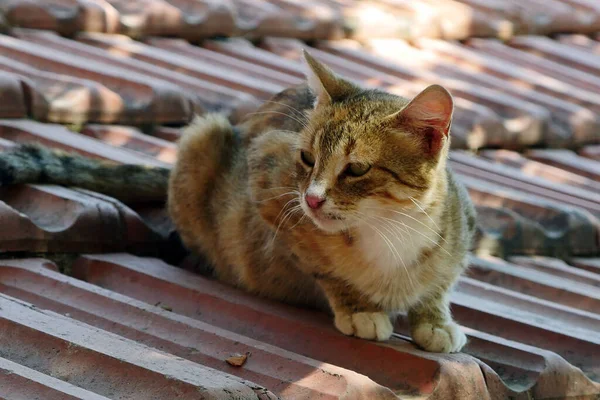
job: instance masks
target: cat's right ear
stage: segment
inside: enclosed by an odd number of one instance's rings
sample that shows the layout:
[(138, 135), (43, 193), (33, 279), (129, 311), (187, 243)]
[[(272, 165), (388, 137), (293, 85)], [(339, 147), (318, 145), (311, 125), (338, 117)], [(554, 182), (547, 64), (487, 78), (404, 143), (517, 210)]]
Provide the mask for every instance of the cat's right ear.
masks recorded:
[(330, 104), (347, 96), (356, 91), (357, 87), (351, 83), (339, 77), (327, 66), (319, 62), (305, 50), (303, 50), (304, 58), (308, 66), (307, 78), (309, 87), (316, 99), (315, 104), (315, 108), (324, 105)]

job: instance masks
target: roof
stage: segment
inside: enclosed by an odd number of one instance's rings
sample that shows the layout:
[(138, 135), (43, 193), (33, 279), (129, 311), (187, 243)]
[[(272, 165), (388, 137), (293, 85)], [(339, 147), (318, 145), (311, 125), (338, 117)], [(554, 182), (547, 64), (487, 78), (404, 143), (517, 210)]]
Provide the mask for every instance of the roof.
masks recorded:
[[(451, 164), (467, 188), (479, 212), (479, 232), (469, 272), (461, 279), (452, 298), (452, 312), (470, 339), (462, 354), (444, 355), (422, 352), (411, 344), (405, 319), (398, 321), (393, 339), (383, 344), (342, 336), (325, 315), (256, 298), (201, 276), (202, 260), (186, 254), (162, 205), (125, 205), (109, 197), (80, 189), (37, 184), (0, 188), (0, 370), (0, 399), (117, 399), (278, 398), (571, 399), (600, 399), (600, 80), (600, 7), (595, 0), (551, 0), (375, 1), (120, 0), (6, 1), (0, 4), (0, 147), (35, 141), (116, 162), (169, 166), (174, 162), (180, 129), (196, 113), (221, 110), (235, 123), (275, 93), (302, 80), (301, 48), (311, 45), (310, 53), (347, 78), (409, 97), (433, 82), (446, 86), (456, 98)], [(235, 354), (248, 355), (243, 367), (232, 366), (225, 361)]]

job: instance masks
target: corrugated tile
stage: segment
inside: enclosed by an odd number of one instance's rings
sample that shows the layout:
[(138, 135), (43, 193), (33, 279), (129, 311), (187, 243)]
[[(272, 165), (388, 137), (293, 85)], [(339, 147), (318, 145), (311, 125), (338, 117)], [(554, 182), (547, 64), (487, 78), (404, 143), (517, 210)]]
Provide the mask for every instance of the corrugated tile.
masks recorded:
[(129, 208), (113, 199), (87, 191), (66, 189), (61, 187), (36, 185), (3, 188), (0, 194), (0, 215), (4, 228), (0, 237), (0, 252), (70, 252), (89, 251), (93, 252), (133, 250), (157, 245), (162, 239), (159, 234), (151, 229)]
[(28, 110), (28, 105), (25, 99), (26, 97), (24, 92), (25, 86), (24, 79), (20, 76), (1, 71), (2, 67), (0, 65), (0, 118), (23, 118), (27, 116)]
[[(60, 274), (45, 266), (43, 260), (6, 261), (0, 268), (0, 279), (3, 293), (32, 303), (38, 307), (48, 309), (141, 343), (204, 366), (264, 385), (285, 398), (356, 398), (360, 396), (371, 398), (397, 398), (391, 391), (354, 372), (304, 357), (223, 329), (197, 319), (183, 316), (174, 311), (168, 303), (147, 304)], [(241, 368), (230, 367), (224, 360), (234, 353), (250, 353), (247, 363)], [(51, 290), (39, 291), (39, 288), (51, 285)], [(11, 273), (20, 279), (7, 279)], [(156, 260), (147, 260), (151, 265), (156, 264)]]
[[(276, 398), (273, 394), (256, 384), (140, 344), (49, 311), (43, 311), (3, 294), (0, 299), (1, 306), (0, 318), (4, 333), (1, 337), (3, 358), (56, 377), (103, 396), (127, 398), (176, 398), (184, 399), (238, 397), (250, 399)], [(31, 326), (31, 321), (39, 321), (35, 326)], [(39, 357), (30, 357), (34, 352)]]
[(52, 147), (77, 152), (89, 157), (105, 159), (121, 163), (130, 163), (168, 167), (169, 164), (160, 161), (152, 157), (124, 149), (119, 149), (109, 145), (71, 131), (60, 125), (56, 125), (44, 124), (28, 120), (14, 120), (6, 119), (0, 121), (0, 137), (9, 140), (20, 143), (37, 142)]
[(106, 0), (64, 0), (54, 1), (32, 0), (25, 1), (7, 0), (0, 3), (0, 10), (6, 17), (7, 22), (11, 25), (28, 28), (53, 30), (62, 34), (69, 35), (81, 30), (88, 31), (95, 31), (115, 33), (119, 30), (119, 14)]
[(181, 91), (177, 86), (113, 66), (109, 63), (94, 61), (89, 58), (59, 51), (40, 45), (6, 36), (0, 35), (0, 50), (4, 56), (25, 64), (32, 64), (45, 71), (90, 80), (97, 80), (110, 89), (119, 94), (121, 103), (117, 121), (131, 123), (166, 123), (184, 123), (190, 120), (191, 114), (191, 102)]
[(291, 37), (305, 39), (324, 39), (341, 37), (343, 33), (343, 27), (341, 18), (334, 8), (330, 7), (329, 2), (310, 1), (300, 2), (289, 0), (275, 0), (271, 1), (259, 0), (231, 0), (237, 9), (236, 20), (239, 33), (247, 34), (253, 36), (270, 36)]
[(548, 57), (544, 54), (525, 51), (518, 48), (508, 46), (498, 41), (491, 40), (469, 39), (467, 43), (471, 47), (476, 48), (478, 52), (500, 58), (533, 70), (538, 74), (542, 74), (558, 80), (586, 91), (590, 91), (597, 93), (600, 88), (600, 78), (596, 75), (588, 73), (576, 68), (575, 64), (568, 62), (557, 62)]
[[(579, 35), (559, 35), (556, 40), (538, 37), (517, 37), (506, 44), (491, 39), (471, 39), (461, 44), (423, 38), (463, 39), (473, 35), (508, 38), (517, 33), (597, 30), (600, 6), (592, 0), (464, 1), (410, 0), (232, 1), (198, 0), (76, 0), (0, 2), (0, 10), (14, 10), (25, 26), (38, 26), (75, 36), (76, 41), (53, 33), (12, 28), (7, 36), (0, 36), (0, 96), (11, 96), (0, 108), (0, 118), (0, 149), (31, 140), (103, 159), (170, 167), (182, 126), (195, 113), (223, 111), (235, 122), (272, 94), (305, 78), (300, 49), (306, 45), (296, 39), (332, 38), (344, 27), (348, 34), (370, 40), (313, 42), (312, 53), (348, 78), (410, 97), (430, 83), (440, 83), (451, 89), (457, 104), (453, 126), (454, 148), (485, 148), (477, 153), (452, 151), (450, 163), (470, 191), (480, 215), (476, 253), (502, 255), (510, 260), (473, 257), (469, 272), (461, 278), (451, 298), (453, 314), (470, 340), (462, 355), (442, 355), (423, 352), (411, 345), (406, 317), (399, 318), (393, 339), (384, 344), (345, 337), (335, 330), (328, 316), (259, 299), (185, 270), (208, 272), (201, 256), (186, 253), (162, 204), (134, 204), (129, 207), (112, 198), (84, 190), (38, 185), (0, 188), (0, 218), (6, 227), (0, 237), (0, 251), (12, 259), (15, 251), (65, 253), (126, 251), (162, 257), (163, 261), (120, 254), (77, 256), (48, 255), (87, 283), (60, 274), (44, 260), (0, 260), (0, 321), (5, 332), (0, 361), (0, 398), (172, 398), (175, 387), (182, 398), (194, 398), (200, 385), (206, 396), (237, 397), (217, 391), (232, 386), (242, 398), (378, 398), (468, 399), (597, 398), (600, 394), (599, 376), (600, 268), (598, 135), (600, 76), (597, 40)], [(193, 41), (217, 34), (248, 34), (251, 40), (271, 33), (295, 39), (264, 38), (258, 47), (246, 39), (210, 39), (195, 46), (180, 38)], [(243, 368), (230, 367), (224, 360), (233, 353), (252, 353)], [(24, 117), (71, 124), (74, 133), (60, 126), (28, 121)], [(413, 40), (371, 40), (376, 35), (391, 35)], [(96, 33), (118, 31), (137, 38)], [(524, 151), (490, 150), (485, 147), (504, 147)], [(570, 150), (547, 150), (539, 146), (553, 146)]]
[(592, 255), (599, 251), (598, 219), (582, 209), (567, 206), (555, 200), (549, 200), (531, 193), (525, 193), (513, 188), (500, 186), (486, 173), (480, 174), (476, 179), (472, 175), (466, 175), (466, 170), (454, 167), (460, 173), (459, 179), (467, 188), (474, 203), (478, 208), (479, 225), (484, 235), (477, 242), (476, 251), (480, 254), (490, 254), (504, 257), (513, 254), (534, 254), (561, 257), (572, 255)]
[(600, 72), (600, 67), (598, 64), (599, 57), (591, 52), (563, 44), (558, 43), (548, 38), (540, 36), (525, 36), (514, 38), (509, 42), (510, 46), (521, 49), (545, 58), (549, 60), (554, 61), (593, 75), (597, 77)]
[(572, 258), (570, 262), (576, 267), (595, 273), (600, 274), (600, 258)]
[(34, 399), (57, 400), (110, 400), (108, 398), (80, 388), (72, 384), (23, 366), (22, 365), (0, 357), (0, 396), (4, 399)]
[[(210, 60), (196, 59), (131, 40), (125, 37), (117, 37), (106, 35), (87, 35), (79, 37), (82, 42), (108, 50), (114, 53), (126, 55), (128, 57), (169, 70), (173, 70), (191, 77), (231, 89), (244, 92), (265, 99), (282, 90), (285, 86), (256, 79), (247, 73), (243, 74), (234, 70), (223, 68), (217, 68)], [(187, 44), (191, 50), (192, 45)]]
[(463, 45), (427, 39), (418, 39), (415, 45), (430, 52), (429, 63), (434, 65), (439, 64), (441, 59), (452, 64), (445, 69), (452, 68), (454, 74), (458, 74), (461, 78), (486, 87), (505, 92), (546, 108), (552, 112), (549, 128), (543, 144), (553, 146), (593, 141), (600, 124), (596, 114), (600, 109), (600, 97), (594, 92), (576, 88), (561, 81), (547, 76), (541, 76), (534, 70), (525, 67), (514, 61), (508, 62), (501, 58), (479, 54)]
[(249, 74), (254, 78), (259, 79), (263, 82), (268, 82), (285, 87), (300, 84), (303, 80), (303, 78), (286, 74), (270, 68), (266, 68), (255, 63), (245, 62), (238, 58), (226, 55), (204, 48), (190, 45), (188, 42), (178, 39), (154, 38), (150, 38), (145, 41), (150, 45), (177, 54), (211, 65), (218, 69), (222, 68), (231, 71), (242, 74)]
[(273, 53), (255, 46), (248, 40), (241, 38), (233, 38), (225, 40), (207, 40), (202, 43), (203, 47), (224, 54), (228, 55), (238, 60), (242, 60), (250, 63), (254, 65), (259, 65), (267, 68), (271, 70), (278, 71), (283, 73), (304, 80), (306, 75), (305, 70), (302, 65), (294, 61), (289, 60)]
[[(540, 162), (532, 160), (516, 152), (507, 150), (484, 150), (479, 153), (480, 156), (518, 169), (524, 174), (534, 177), (538, 177), (558, 183), (566, 185), (564, 190), (570, 191), (569, 187), (579, 187), (587, 190), (593, 193), (600, 190), (600, 182), (583, 176), (574, 172), (572, 172)], [(583, 149), (590, 147), (588, 146)]]
[[(562, 260), (558, 259), (543, 257), (531, 257), (517, 256), (508, 259), (513, 263), (529, 268), (533, 270), (551, 274), (559, 278), (565, 279), (571, 283), (575, 282), (583, 284), (588, 290), (592, 287), (600, 287), (600, 275), (571, 266)], [(560, 297), (549, 299), (552, 301), (562, 302)], [(585, 310), (592, 311), (592, 308), (587, 305), (582, 306)], [(600, 315), (600, 311), (596, 310), (596, 314)]]
[(531, 150), (526, 153), (529, 158), (573, 172), (591, 179), (597, 182), (600, 180), (600, 162), (584, 158), (571, 151), (567, 150), (549, 149), (539, 150)]
[(233, 5), (228, 1), (204, 0), (197, 1), (189, 0), (106, 0), (119, 12), (120, 26), (120, 32), (136, 38), (148, 35), (160, 35), (181, 37), (191, 40), (195, 40), (216, 35), (233, 35), (236, 30)]
[(176, 159), (176, 145), (168, 141), (147, 135), (134, 128), (125, 126), (103, 125), (87, 125), (81, 130), (81, 134), (98, 139), (106, 143), (116, 147), (120, 147), (136, 151), (153, 157), (165, 163), (174, 163)]
[(600, 145), (590, 145), (582, 147), (579, 151), (579, 154), (585, 157), (600, 161)]
[(571, 205), (588, 211), (596, 216), (600, 216), (600, 200), (594, 190), (574, 187), (556, 183), (539, 177), (531, 177), (514, 168), (493, 163), (465, 152), (455, 151), (450, 154), (450, 165), (460, 174), (484, 179), (490, 182), (496, 183), (503, 187), (510, 188), (551, 200), (567, 205)]
[(181, 135), (181, 129), (177, 128), (161, 126), (156, 126), (147, 134), (171, 142), (177, 142)]
[[(463, 355), (442, 356), (416, 350), (411, 346), (396, 339), (383, 346), (370, 342), (345, 337), (334, 331), (328, 319), (320, 315), (257, 299), (250, 300), (250, 296), (156, 261), (123, 255), (85, 256), (72, 265), (75, 276), (108, 289), (131, 296), (148, 304), (164, 303), (177, 314), (185, 315), (257, 340), (269, 342), (290, 351), (364, 373), (372, 379), (393, 389), (399, 394), (421, 395), (427, 398), (487, 398), (486, 390), (492, 390), (491, 398), (505, 398), (509, 394), (515, 395), (523, 391), (524, 387), (507, 388), (498, 379), (497, 375), (486, 367)], [(560, 371), (561, 380), (567, 379), (578, 384), (568, 387), (560, 386), (568, 395), (596, 393), (600, 389), (576, 370), (570, 370), (564, 360), (539, 351), (547, 360), (546, 368), (538, 368), (539, 382), (533, 377), (533, 392), (542, 399), (556, 393), (555, 381), (551, 377)], [(475, 326), (467, 324), (467, 332), (475, 335), (474, 351), (486, 353), (500, 365), (507, 362), (500, 353), (489, 352), (490, 346), (514, 352), (522, 345), (472, 330)], [(485, 311), (474, 302), (474, 296), (466, 292), (456, 297), (455, 306), (466, 320), (490, 315), (492, 320), (500, 320), (498, 309)], [(545, 324), (551, 323), (550, 317), (537, 325), (512, 314), (512, 325), (522, 326), (524, 330), (543, 332), (548, 328)], [(520, 347), (521, 352), (533, 353), (529, 357), (535, 357), (535, 349)], [(484, 372), (487, 382), (472, 380)], [(499, 329), (502, 325), (492, 324), (487, 330)], [(433, 372), (440, 374), (434, 382), (430, 381)], [(378, 360), (376, 365), (363, 361), (367, 359)], [(570, 342), (579, 343), (579, 339), (568, 338)], [(533, 342), (547, 343), (532, 337)], [(506, 366), (513, 373), (510, 363)], [(465, 381), (467, 375), (472, 379)], [(518, 329), (510, 332), (518, 333)]]

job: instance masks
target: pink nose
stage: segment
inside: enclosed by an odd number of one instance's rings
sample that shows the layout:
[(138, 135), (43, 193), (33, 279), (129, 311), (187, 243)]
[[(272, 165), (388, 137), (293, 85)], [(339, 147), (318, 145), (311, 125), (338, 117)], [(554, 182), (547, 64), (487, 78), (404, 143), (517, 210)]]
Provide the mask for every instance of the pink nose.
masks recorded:
[(306, 202), (310, 208), (315, 209), (317, 209), (321, 207), (325, 201), (325, 199), (317, 196), (311, 195), (306, 195), (305, 198)]

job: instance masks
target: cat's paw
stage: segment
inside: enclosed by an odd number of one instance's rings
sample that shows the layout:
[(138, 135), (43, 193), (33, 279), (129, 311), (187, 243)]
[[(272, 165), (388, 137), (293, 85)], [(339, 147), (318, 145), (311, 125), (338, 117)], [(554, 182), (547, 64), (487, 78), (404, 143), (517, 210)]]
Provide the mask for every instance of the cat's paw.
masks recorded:
[(340, 313), (336, 314), (334, 323), (337, 329), (346, 335), (359, 337), (365, 339), (383, 341), (389, 339), (393, 331), (393, 326), (388, 315), (383, 312), (361, 312), (352, 314)]
[(442, 353), (452, 353), (459, 352), (467, 342), (466, 335), (462, 332), (457, 324), (451, 321), (445, 324), (441, 324), (421, 323), (412, 330), (412, 337), (415, 342), (426, 351)]

